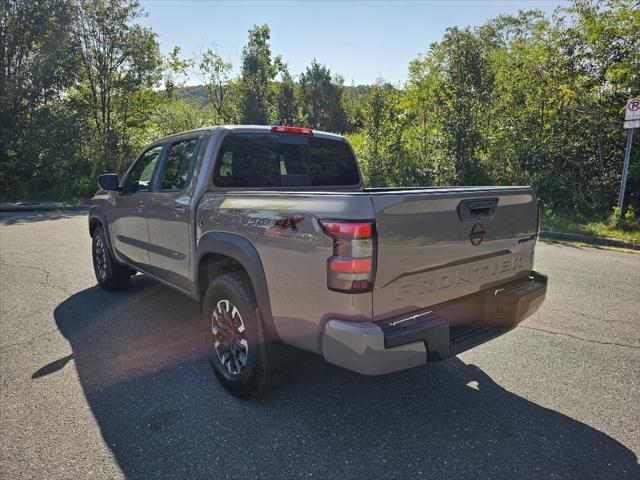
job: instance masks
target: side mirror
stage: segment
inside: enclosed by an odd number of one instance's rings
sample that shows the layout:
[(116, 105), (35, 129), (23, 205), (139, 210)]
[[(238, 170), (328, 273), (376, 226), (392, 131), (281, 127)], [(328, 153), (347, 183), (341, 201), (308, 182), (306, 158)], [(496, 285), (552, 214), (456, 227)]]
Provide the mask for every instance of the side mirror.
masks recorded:
[(120, 189), (119, 184), (119, 178), (117, 174), (110, 173), (112, 174), (105, 174), (98, 176), (98, 183), (100, 188), (104, 190), (111, 191), (117, 191)]

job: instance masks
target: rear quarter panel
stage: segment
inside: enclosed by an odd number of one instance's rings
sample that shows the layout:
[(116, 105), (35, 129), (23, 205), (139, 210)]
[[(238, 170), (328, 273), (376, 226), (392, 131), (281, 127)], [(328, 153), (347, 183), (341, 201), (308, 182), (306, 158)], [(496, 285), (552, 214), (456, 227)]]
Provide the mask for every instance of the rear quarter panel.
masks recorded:
[[(369, 196), (363, 194), (262, 192), (230, 192), (205, 194), (197, 211), (197, 234), (199, 238), (209, 231), (226, 232), (244, 237), (255, 247), (261, 259), (267, 282), (274, 325), (279, 336), (284, 342), (320, 354), (320, 332), (329, 318), (339, 318), (355, 321), (365, 321), (372, 317), (372, 293), (350, 295), (332, 291), (327, 288), (327, 260), (333, 254), (333, 241), (321, 229), (318, 219), (362, 219), (373, 218), (373, 208)], [(276, 221), (291, 219), (288, 228), (279, 228)], [(296, 229), (290, 227), (294, 219)]]

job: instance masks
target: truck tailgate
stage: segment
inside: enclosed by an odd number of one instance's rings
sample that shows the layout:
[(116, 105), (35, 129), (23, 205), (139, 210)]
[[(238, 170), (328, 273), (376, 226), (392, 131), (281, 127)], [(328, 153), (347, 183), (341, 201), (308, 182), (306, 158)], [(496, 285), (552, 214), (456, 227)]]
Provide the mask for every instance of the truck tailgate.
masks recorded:
[(412, 311), (465, 296), (518, 277), (528, 275), (533, 266), (533, 250), (536, 239), (538, 215), (537, 200), (529, 187), (478, 187), (472, 188), (423, 189), (417, 190), (369, 190), (375, 211), (378, 238), (377, 269), (373, 297), (373, 316), (377, 319)]

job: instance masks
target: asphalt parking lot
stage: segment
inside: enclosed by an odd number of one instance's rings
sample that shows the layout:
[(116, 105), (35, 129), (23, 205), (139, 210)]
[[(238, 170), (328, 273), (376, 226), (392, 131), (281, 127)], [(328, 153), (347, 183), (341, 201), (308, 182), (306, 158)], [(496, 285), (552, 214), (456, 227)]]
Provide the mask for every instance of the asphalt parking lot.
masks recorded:
[(90, 245), (84, 212), (0, 214), (1, 285), (0, 362), (0, 477), (5, 478), (497, 478), (640, 478), (640, 255), (542, 243), (537, 248), (536, 268), (551, 277), (547, 301), (540, 311), (511, 333), (452, 359), (383, 377), (365, 377), (328, 365), (314, 355), (303, 355), (261, 400), (240, 401), (230, 396), (218, 385), (203, 355), (196, 328), (198, 304), (138, 274), (124, 293), (106, 293), (96, 287), (90, 260)]

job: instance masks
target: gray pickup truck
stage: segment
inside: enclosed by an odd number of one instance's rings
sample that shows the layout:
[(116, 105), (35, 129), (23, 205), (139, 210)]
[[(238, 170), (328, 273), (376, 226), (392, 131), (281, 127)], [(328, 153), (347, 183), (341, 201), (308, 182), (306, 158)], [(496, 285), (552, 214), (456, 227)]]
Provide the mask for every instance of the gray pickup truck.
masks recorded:
[(275, 353), (285, 344), (322, 355), (330, 363), (367, 375), (385, 374), (454, 355), (503, 334), (537, 310), (546, 295), (547, 277), (533, 271), (534, 249), (538, 235), (539, 211), (536, 197), (530, 187), (365, 188), (350, 144), (341, 136), (300, 127), (268, 126), (217, 126), (171, 136), (150, 144), (121, 179), (115, 174), (102, 175), (88, 215), (97, 284), (107, 290), (123, 289), (136, 272), (143, 273), (201, 302), (203, 342), (220, 383), (236, 395), (248, 395), (263, 387), (275, 363)]

